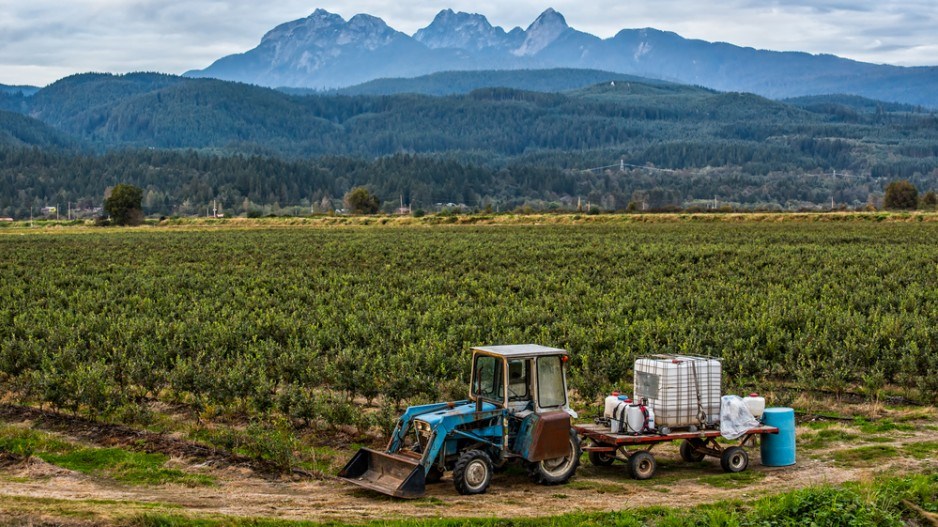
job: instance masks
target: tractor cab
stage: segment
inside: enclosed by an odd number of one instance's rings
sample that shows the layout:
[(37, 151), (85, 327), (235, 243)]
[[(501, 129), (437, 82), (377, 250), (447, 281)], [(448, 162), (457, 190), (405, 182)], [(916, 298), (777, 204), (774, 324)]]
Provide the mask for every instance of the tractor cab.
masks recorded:
[(571, 425), (571, 417), (577, 416), (568, 406), (565, 366), (568, 356), (566, 350), (530, 344), (474, 347), (468, 400), (409, 407), (398, 421), (386, 451), (378, 452), (363, 447), (338, 475), (345, 480), (393, 496), (408, 498), (423, 496), (426, 484), (440, 480), (446, 472), (451, 471), (454, 485), (461, 494), (481, 494), (488, 488), (494, 470), (510, 462), (519, 462), (525, 465), (534, 481), (543, 484), (565, 483), (577, 469), (580, 455), (579, 441)]
[(568, 357), (564, 350), (535, 345), (508, 345), (473, 348), (472, 382), (469, 398), (478, 404), (485, 401), (507, 409), (512, 416), (522, 417), (531, 414), (562, 410), (569, 412), (564, 367)]

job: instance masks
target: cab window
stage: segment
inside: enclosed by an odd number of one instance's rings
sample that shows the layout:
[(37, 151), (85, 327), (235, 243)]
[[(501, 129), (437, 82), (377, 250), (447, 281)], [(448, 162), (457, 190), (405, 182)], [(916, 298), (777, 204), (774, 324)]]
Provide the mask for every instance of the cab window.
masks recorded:
[(475, 378), (473, 384), (473, 393), (477, 397), (500, 403), (504, 401), (504, 382), (503, 363), (501, 359), (494, 357), (481, 355), (476, 358), (475, 370)]
[(538, 392), (538, 405), (543, 408), (563, 406), (566, 402), (566, 396), (563, 375), (561, 358), (558, 356), (550, 356), (537, 358)]
[(530, 400), (531, 396), (529, 392), (530, 380), (530, 374), (529, 361), (525, 359), (517, 359), (508, 361), (508, 396), (510, 401)]

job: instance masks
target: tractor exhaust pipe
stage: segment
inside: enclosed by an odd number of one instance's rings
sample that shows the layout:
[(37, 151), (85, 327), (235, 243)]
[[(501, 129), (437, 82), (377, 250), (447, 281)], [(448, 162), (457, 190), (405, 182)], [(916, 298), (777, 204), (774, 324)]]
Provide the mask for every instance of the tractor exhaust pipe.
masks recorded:
[(339, 477), (353, 484), (388, 495), (400, 498), (410, 499), (422, 497), (425, 493), (425, 468), (416, 460), (405, 456), (380, 452), (367, 448), (361, 448), (338, 474)]

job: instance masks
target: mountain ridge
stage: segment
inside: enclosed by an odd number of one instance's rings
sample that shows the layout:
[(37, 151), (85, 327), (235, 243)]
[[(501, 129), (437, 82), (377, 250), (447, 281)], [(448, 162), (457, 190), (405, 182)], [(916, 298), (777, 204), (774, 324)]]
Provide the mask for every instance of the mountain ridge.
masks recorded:
[(409, 36), (392, 28), (379, 18), (359, 13), (348, 20), (319, 8), (306, 18), (282, 24), (265, 34), (258, 46), (243, 53), (222, 57), (204, 69), (187, 71), (184, 76), (215, 78), (272, 87), (338, 89), (382, 78), (415, 77), (445, 71), (506, 70), (554, 68), (594, 69), (707, 87), (723, 91), (750, 92), (775, 99), (841, 93), (888, 101), (938, 108), (938, 66), (906, 67), (864, 63), (827, 54), (816, 55), (795, 51), (772, 51), (686, 38), (672, 32), (649, 28), (619, 30), (613, 37), (603, 39), (568, 26), (562, 14), (549, 7), (525, 29), (517, 27), (509, 31), (491, 24), (484, 15), (443, 9), (428, 25)]

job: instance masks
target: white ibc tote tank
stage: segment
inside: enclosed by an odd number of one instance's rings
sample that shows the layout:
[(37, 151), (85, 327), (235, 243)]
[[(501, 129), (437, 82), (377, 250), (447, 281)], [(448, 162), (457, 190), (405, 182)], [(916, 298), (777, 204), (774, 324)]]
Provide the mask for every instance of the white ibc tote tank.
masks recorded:
[(684, 428), (692, 426), (712, 426), (719, 421), (720, 412), (722, 371), (720, 360), (715, 358), (684, 355), (657, 355), (636, 360), (634, 367), (634, 400), (647, 399), (648, 405), (654, 409), (657, 428)]

